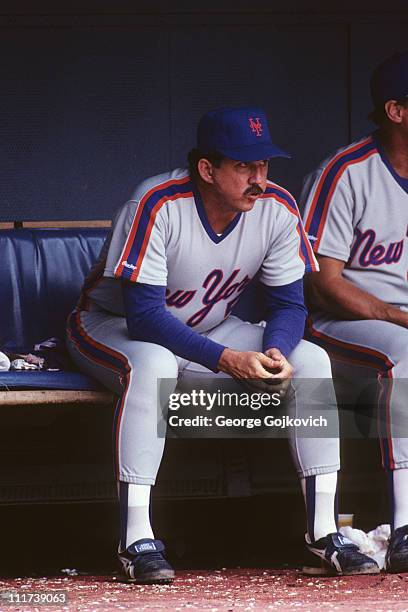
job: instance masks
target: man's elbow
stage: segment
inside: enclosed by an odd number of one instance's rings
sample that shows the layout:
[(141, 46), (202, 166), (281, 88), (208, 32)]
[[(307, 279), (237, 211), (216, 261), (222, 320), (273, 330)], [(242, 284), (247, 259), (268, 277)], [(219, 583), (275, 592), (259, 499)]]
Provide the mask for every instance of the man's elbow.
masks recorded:
[(327, 282), (321, 272), (314, 272), (309, 274), (305, 277), (304, 288), (305, 302), (308, 309), (312, 310), (316, 308), (326, 308), (328, 300), (327, 297)]

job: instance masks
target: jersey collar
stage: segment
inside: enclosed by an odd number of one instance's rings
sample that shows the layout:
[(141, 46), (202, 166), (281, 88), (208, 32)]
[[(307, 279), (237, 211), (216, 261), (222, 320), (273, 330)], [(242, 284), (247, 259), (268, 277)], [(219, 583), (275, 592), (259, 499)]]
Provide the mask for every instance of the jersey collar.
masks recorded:
[(219, 243), (227, 237), (231, 233), (238, 223), (243, 213), (239, 212), (229, 224), (221, 235), (219, 235), (214, 231), (209, 222), (207, 216), (203, 202), (199, 191), (197, 187), (192, 180), (192, 189), (194, 196), (195, 203), (198, 215), (205, 230), (210, 239), (215, 243)]

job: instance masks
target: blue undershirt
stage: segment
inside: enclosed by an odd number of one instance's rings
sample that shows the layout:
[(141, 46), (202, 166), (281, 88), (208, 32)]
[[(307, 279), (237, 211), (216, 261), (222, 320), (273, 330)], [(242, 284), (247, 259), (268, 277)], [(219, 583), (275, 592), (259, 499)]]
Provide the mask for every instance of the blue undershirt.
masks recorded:
[(303, 284), (303, 279), (298, 280), (286, 285), (272, 287), (263, 285), (265, 290), (266, 308), (266, 325), (263, 337), (263, 350), (264, 352), (270, 348), (278, 348), (281, 352), (283, 356), (288, 357), (292, 351), (303, 337), (306, 318), (308, 313), (304, 303)]
[[(122, 289), (126, 320), (129, 334), (132, 339), (154, 343), (165, 347), (175, 354), (187, 360), (202, 364), (209, 369), (216, 371), (221, 354), (226, 347), (198, 333), (172, 315), (166, 307), (165, 299), (166, 287), (122, 281)], [(267, 316), (263, 339), (263, 350), (278, 348), (284, 356), (288, 356), (303, 336), (305, 320), (307, 315), (303, 295), (303, 281), (301, 279), (287, 285), (276, 287), (264, 287), (266, 296), (266, 306)]]

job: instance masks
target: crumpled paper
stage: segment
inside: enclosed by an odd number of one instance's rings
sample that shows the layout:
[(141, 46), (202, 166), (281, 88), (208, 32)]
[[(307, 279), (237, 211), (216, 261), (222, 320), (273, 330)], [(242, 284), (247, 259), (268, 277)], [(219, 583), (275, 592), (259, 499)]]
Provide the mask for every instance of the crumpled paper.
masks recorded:
[(74, 568), (73, 569), (67, 568), (63, 568), (65, 569), (61, 569), (60, 571), (68, 576), (72, 577), (74, 576), (78, 576), (79, 574), (78, 570)]
[(341, 527), (339, 530), (342, 534), (358, 546), (361, 553), (365, 554), (375, 560), (381, 569), (383, 569), (385, 564), (385, 557), (388, 545), (388, 540), (390, 536), (390, 524), (381, 524), (373, 530), (367, 533), (359, 529), (355, 529), (349, 526)]
[(0, 351), (0, 371), (8, 371), (10, 368), (10, 361), (7, 355)]
[(12, 361), (10, 366), (12, 370), (39, 370), (43, 369), (44, 365), (45, 359), (36, 355), (30, 353), (26, 355), (20, 355)]

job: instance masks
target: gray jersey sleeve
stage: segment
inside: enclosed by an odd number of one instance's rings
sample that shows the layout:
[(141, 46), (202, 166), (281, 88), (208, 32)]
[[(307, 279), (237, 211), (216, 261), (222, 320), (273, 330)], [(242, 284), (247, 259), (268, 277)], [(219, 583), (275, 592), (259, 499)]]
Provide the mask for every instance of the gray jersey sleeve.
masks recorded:
[(305, 226), (308, 233), (308, 237), (316, 253), (347, 262), (349, 257), (354, 235), (353, 222), (355, 211), (355, 206), (353, 192), (349, 183), (349, 176), (347, 171), (338, 179), (337, 183), (331, 185), (326, 198), (319, 196), (322, 179), (322, 170), (307, 177), (302, 192), (300, 200), (304, 205), (304, 214)]
[(122, 207), (115, 219), (112, 230), (112, 236), (106, 262), (104, 276), (109, 277), (121, 278), (131, 281), (166, 286), (167, 282), (167, 265), (165, 248), (166, 238), (166, 229), (165, 216), (162, 209), (156, 214), (145, 205), (143, 209), (143, 200), (139, 201), (131, 200)]
[[(264, 284), (270, 286), (279, 286), (291, 283), (302, 278), (305, 272), (305, 258), (302, 251), (302, 241), (303, 237), (301, 233), (303, 230), (299, 217), (282, 206), (278, 212), (276, 219), (276, 230), (271, 233), (271, 240), (268, 251), (261, 268), (260, 281)], [(318, 264), (314, 261), (316, 268)]]

